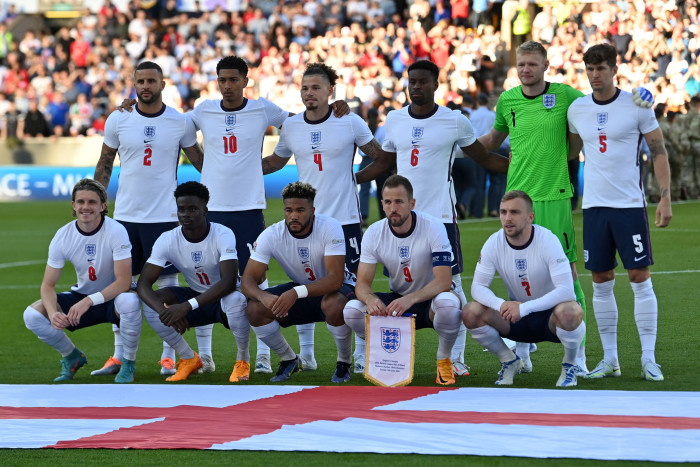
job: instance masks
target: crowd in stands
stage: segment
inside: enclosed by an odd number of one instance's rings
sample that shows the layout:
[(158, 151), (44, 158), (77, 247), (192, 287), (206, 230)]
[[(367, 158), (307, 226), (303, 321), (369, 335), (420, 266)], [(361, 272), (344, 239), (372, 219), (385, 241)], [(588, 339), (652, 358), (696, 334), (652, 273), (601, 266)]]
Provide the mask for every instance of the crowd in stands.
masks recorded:
[[(522, 35), (542, 42), (548, 48), (550, 65), (547, 80), (566, 83), (589, 93), (582, 57), (588, 44), (606, 41), (615, 45), (621, 56), (618, 78), (621, 89), (645, 86), (670, 110), (685, 112), (686, 103), (700, 91), (700, 51), (698, 1), (663, 1), (540, 2), (526, 10), (527, 1), (498, 3), (475, 0), (374, 0), (236, 1), (239, 11), (225, 11), (222, 1), (196, 2), (197, 12), (181, 12), (176, 0), (167, 0), (146, 11), (134, 0), (121, 11), (107, 0), (95, 11), (87, 9), (73, 25), (56, 30), (27, 31), (17, 38), (11, 31), (17, 12), (2, 11), (0, 26), (0, 112), (3, 137), (22, 137), (97, 135), (102, 134), (106, 117), (124, 98), (134, 97), (133, 68), (142, 60), (152, 60), (162, 67), (167, 80), (163, 101), (184, 111), (193, 108), (201, 99), (218, 98), (215, 67), (221, 57), (234, 54), (250, 62), (248, 97), (263, 97), (294, 113), (303, 110), (298, 92), (305, 64), (319, 60), (335, 68), (341, 78), (335, 92), (335, 98), (347, 100), (353, 110), (364, 116), (369, 108), (377, 108), (380, 115), (405, 104), (406, 68), (415, 60), (430, 59), (441, 68), (441, 84), (436, 95), (438, 103), (462, 105), (465, 95), (492, 94), (519, 84), (512, 61), (511, 47)], [(509, 13), (513, 10), (519, 30), (511, 33)]]

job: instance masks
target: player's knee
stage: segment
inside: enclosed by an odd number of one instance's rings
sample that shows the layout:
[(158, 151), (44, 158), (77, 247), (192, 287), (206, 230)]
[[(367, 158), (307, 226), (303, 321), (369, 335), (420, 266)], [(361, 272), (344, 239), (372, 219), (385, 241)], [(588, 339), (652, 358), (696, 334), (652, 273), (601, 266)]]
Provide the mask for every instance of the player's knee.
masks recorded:
[(225, 313), (231, 311), (235, 310), (239, 310), (244, 313), (247, 303), (246, 297), (239, 291), (236, 291), (221, 298), (221, 306)]
[(455, 294), (448, 292), (442, 292), (435, 297), (432, 301), (431, 306), (436, 315), (440, 315), (444, 319), (453, 319), (458, 322), (460, 314), (460, 299)]
[(574, 330), (583, 320), (583, 309), (576, 301), (567, 301), (556, 306), (553, 313), (559, 327), (566, 330)]
[(360, 300), (349, 300), (346, 304), (343, 310), (343, 314), (345, 323), (361, 336), (364, 336), (364, 327), (366, 306)]
[(40, 311), (30, 306), (25, 309), (23, 314), (23, 318), (27, 329), (32, 330), (44, 323), (49, 319), (40, 312)]
[(114, 302), (115, 309), (118, 315), (123, 318), (126, 317), (130, 318), (135, 317), (136, 314), (140, 314), (141, 308), (141, 302), (136, 294), (127, 292), (128, 293), (122, 293), (115, 297)]
[(334, 326), (340, 326), (345, 323), (343, 316), (343, 310), (347, 300), (345, 297), (338, 293), (333, 293), (323, 296), (321, 303), (321, 309), (325, 316), (328, 323)]
[(246, 316), (252, 326), (260, 326), (266, 323), (264, 319), (266, 315), (271, 315), (271, 312), (260, 302), (256, 300), (249, 300), (245, 310)]
[(176, 287), (179, 285), (178, 278), (177, 274), (169, 274), (158, 278), (156, 281), (157, 288), (160, 289), (167, 287)]
[(465, 306), (462, 311), (462, 319), (465, 325), (469, 329), (473, 329), (481, 326), (483, 321), (483, 313), (488, 309), (476, 301), (472, 301)]

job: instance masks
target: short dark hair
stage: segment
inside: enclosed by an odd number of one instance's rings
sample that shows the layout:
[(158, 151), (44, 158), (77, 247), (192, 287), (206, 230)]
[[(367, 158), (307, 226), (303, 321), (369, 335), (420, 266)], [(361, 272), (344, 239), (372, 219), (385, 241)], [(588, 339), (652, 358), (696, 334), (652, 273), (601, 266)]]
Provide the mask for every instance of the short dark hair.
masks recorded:
[(585, 65), (589, 65), (598, 64), (604, 62), (611, 68), (615, 67), (617, 62), (617, 49), (613, 46), (609, 44), (597, 44), (592, 46), (584, 53), (583, 58)]
[(216, 69), (217, 77), (221, 69), (234, 69), (239, 71), (242, 76), (247, 77), (248, 70), (248, 66), (246, 62), (242, 58), (235, 56), (229, 56), (222, 58), (217, 64)]
[[(79, 191), (91, 191), (97, 193), (100, 199), (101, 203), (108, 203), (108, 195), (106, 190), (104, 186), (99, 182), (95, 180), (87, 178), (83, 178), (76, 183), (73, 188), (72, 195), (72, 201), (74, 202), (76, 198), (76, 193)], [(105, 208), (101, 213), (104, 217), (108, 212), (108, 208)], [(77, 217), (77, 213), (74, 209), (72, 213), (73, 217)]]
[(439, 69), (436, 64), (431, 61), (427, 60), (419, 60), (410, 65), (408, 69), (408, 73), (414, 70), (425, 70), (430, 72), (434, 79), (437, 84), (439, 77)]
[(208, 203), (210, 196), (208, 188), (204, 185), (198, 182), (194, 181), (188, 181), (177, 186), (174, 192), (174, 196), (176, 199), (180, 197), (187, 196), (194, 196), (204, 201), (205, 205)]
[(283, 200), (290, 199), (290, 198), (307, 199), (313, 203), (316, 193), (316, 189), (310, 184), (299, 181), (288, 184), (282, 191), (282, 196)]
[(513, 199), (517, 199), (519, 198), (524, 200), (528, 208), (529, 212), (533, 212), (533, 202), (530, 196), (526, 192), (519, 190), (512, 190), (505, 193), (500, 202), (508, 201)]
[(162, 78), (163, 74), (162, 68), (157, 64), (157, 63), (149, 61), (144, 61), (136, 66), (135, 71), (145, 70), (152, 69), (156, 70), (160, 75)]
[(337, 72), (331, 67), (322, 63), (311, 63), (307, 65), (307, 66), (303, 74), (303, 77), (310, 75), (320, 75), (325, 77), (331, 86), (335, 86), (338, 78)]
[(655, 114), (655, 116), (657, 119), (663, 116), (666, 112), (666, 104), (664, 103), (661, 103), (657, 104), (654, 110)]
[(412, 185), (409, 180), (405, 177), (400, 175), (395, 174), (387, 178), (382, 188), (382, 191), (387, 188), (396, 188), (400, 186), (404, 186), (407, 192), (409, 199), (413, 199), (413, 189)]

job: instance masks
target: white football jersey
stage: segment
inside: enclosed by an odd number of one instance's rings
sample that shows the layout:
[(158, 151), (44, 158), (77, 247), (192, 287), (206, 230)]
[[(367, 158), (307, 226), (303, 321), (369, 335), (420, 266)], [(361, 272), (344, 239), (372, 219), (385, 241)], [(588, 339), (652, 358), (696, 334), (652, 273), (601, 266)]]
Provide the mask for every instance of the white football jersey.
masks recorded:
[(307, 121), (305, 112), (289, 118), (284, 122), (275, 152), (279, 157), (288, 158), (294, 155), (299, 175), (299, 180), (312, 185), (317, 191), (314, 203), (316, 213), (332, 217), (339, 221), (342, 225), (361, 223), (357, 186), (353, 169), (353, 162), (357, 146), (363, 146), (373, 139), (371, 131), (365, 122), (357, 115), (353, 113), (340, 118), (335, 117), (329, 109), (329, 114), (320, 121)]
[(113, 262), (131, 258), (131, 246), (126, 229), (121, 224), (109, 217), (104, 217), (104, 221), (95, 232), (82, 232), (77, 225), (77, 221), (72, 221), (58, 230), (50, 243), (47, 265), (56, 269), (63, 269), (66, 260), (71, 262), (75, 268), (77, 279), (77, 284), (71, 287), (72, 291), (87, 295), (101, 291), (116, 280)]
[(645, 109), (635, 105), (631, 93), (619, 90), (613, 98), (604, 102), (595, 101), (592, 94), (578, 99), (569, 107), (567, 116), (571, 133), (579, 134), (584, 143), (585, 162), (584, 167), (585, 187), (582, 204), (583, 209), (594, 207), (630, 208), (642, 207), (646, 205), (642, 179), (642, 169), (639, 162), (639, 155), (643, 136), (659, 127), (653, 109)]
[[(284, 221), (277, 222), (264, 230), (254, 244), (250, 259), (268, 265), (272, 257), (277, 260), (291, 281), (304, 285), (308, 284), (327, 275), (324, 260), (325, 256), (345, 256), (346, 252), (344, 235), (341, 224), (333, 218), (319, 214), (315, 214), (311, 232), (305, 238), (298, 238), (291, 235)], [(354, 276), (345, 269), (345, 283), (355, 286)]]
[(192, 147), (196, 142), (196, 133), (191, 123), (185, 116), (174, 109), (164, 105), (161, 112), (154, 114), (145, 114), (139, 111), (137, 104), (132, 112), (112, 112), (106, 121), (105, 128), (104, 144), (118, 151), (120, 159), (121, 168), (115, 206), (114, 218), (125, 222), (150, 223), (171, 222), (177, 220), (175, 199), (173, 193), (177, 185), (177, 169), (181, 148)]
[(289, 113), (266, 99), (245, 99), (242, 105), (235, 109), (224, 109), (222, 100), (206, 100), (186, 114), (193, 122), (196, 129), (201, 130), (204, 138), (204, 159), (201, 174), (201, 183), (207, 186), (210, 192), (209, 211), (239, 211), (266, 208), (266, 202), (261, 161), (264, 136), (269, 126), (280, 127)]
[[(521, 247), (514, 247), (509, 244), (502, 229), (491, 235), (482, 248), (475, 272), (475, 283), (484, 276), (489, 284), (497, 271), (505, 284), (510, 300), (522, 302), (520, 309), (523, 316), (533, 311), (540, 311), (551, 308), (557, 304), (567, 300), (575, 300), (575, 295), (569, 262), (557, 237), (549, 230), (538, 225), (533, 225), (534, 233), (529, 243)], [(568, 274), (570, 278), (565, 296), (559, 296), (551, 304), (536, 300), (555, 290), (555, 286), (552, 277)], [(473, 298), (489, 308), (499, 310), (504, 300), (494, 295), (485, 303), (476, 297), (472, 288)]]
[(458, 110), (453, 111), (445, 107), (437, 106), (435, 112), (421, 117), (411, 115), (410, 105), (389, 113), (385, 122), (386, 135), (383, 145), (383, 150), (397, 153), (397, 173), (409, 179), (413, 187), (416, 210), (427, 213), (439, 219), (444, 223), (452, 222), (454, 217), (454, 190), (451, 172), (455, 154), (455, 143), (460, 147), (470, 146), (476, 139), (472, 126), (468, 119)]
[(434, 279), (433, 267), (441, 265), (451, 267), (452, 251), (444, 224), (434, 217), (424, 213), (413, 211), (413, 227), (407, 234), (399, 235), (392, 230), (386, 218), (374, 223), (368, 228), (363, 237), (361, 251), (360, 262), (371, 264), (381, 263), (388, 270), (390, 278), (390, 289), (394, 292), (405, 295), (423, 288)]
[(172, 263), (183, 275), (190, 288), (197, 292), (202, 293), (221, 280), (219, 262), (226, 260), (237, 259), (235, 234), (228, 227), (212, 222), (208, 233), (205, 238), (196, 243), (191, 242), (183, 235), (181, 226), (161, 234), (154, 244), (150, 257), (147, 262), (164, 268), (167, 263)]

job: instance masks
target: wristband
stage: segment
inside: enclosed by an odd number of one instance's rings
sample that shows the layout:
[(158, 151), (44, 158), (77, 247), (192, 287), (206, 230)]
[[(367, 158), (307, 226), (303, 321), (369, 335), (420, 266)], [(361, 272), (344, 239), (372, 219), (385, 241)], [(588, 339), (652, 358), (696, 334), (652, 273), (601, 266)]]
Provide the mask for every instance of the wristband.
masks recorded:
[(103, 304), (105, 300), (104, 297), (101, 292), (97, 292), (89, 295), (88, 296), (92, 301), (94, 306), (98, 305)]
[(188, 300), (188, 302), (191, 306), (192, 311), (193, 310), (196, 310), (199, 306), (199, 304), (196, 298), (192, 298)]
[(298, 286), (296, 286), (293, 288), (296, 292), (299, 299), (304, 298), (308, 296), (308, 290), (306, 286), (302, 285)]

